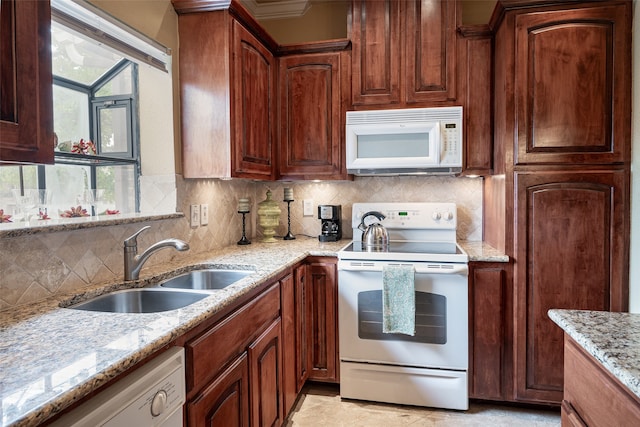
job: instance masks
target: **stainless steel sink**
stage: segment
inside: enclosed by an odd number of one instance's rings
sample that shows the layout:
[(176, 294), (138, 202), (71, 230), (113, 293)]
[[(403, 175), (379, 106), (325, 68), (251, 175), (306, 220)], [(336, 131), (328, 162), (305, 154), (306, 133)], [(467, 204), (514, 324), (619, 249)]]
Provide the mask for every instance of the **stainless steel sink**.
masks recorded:
[(202, 293), (164, 289), (152, 288), (137, 288), (114, 292), (96, 297), (85, 302), (68, 307), (72, 309), (103, 312), (122, 313), (152, 313), (173, 310), (185, 307), (208, 296)]
[(255, 272), (247, 270), (217, 269), (205, 269), (203, 270), (194, 270), (184, 274), (175, 277), (161, 283), (159, 286), (165, 288), (174, 288), (191, 290), (210, 291), (223, 289), (228, 286)]

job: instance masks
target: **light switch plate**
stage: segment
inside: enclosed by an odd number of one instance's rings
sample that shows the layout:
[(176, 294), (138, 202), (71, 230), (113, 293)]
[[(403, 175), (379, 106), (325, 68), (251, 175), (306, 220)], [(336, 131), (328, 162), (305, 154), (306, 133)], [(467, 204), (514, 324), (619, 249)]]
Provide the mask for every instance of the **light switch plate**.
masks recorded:
[(305, 200), (303, 200), (303, 216), (313, 216), (313, 200), (309, 199)]
[(196, 204), (192, 204), (194, 205), (191, 205), (190, 219), (190, 223), (191, 227), (198, 227), (200, 224), (200, 206)]
[(200, 225), (208, 225), (208, 204), (201, 204), (200, 207)]

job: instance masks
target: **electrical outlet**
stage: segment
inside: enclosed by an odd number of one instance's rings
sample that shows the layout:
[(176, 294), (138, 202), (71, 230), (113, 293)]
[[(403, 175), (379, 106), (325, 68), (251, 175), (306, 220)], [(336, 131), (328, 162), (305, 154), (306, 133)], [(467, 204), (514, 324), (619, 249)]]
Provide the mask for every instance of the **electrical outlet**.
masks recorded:
[(200, 207), (200, 225), (208, 225), (208, 204), (201, 204)]
[(191, 205), (191, 210), (190, 223), (191, 227), (198, 227), (200, 224), (200, 206), (196, 204), (192, 204), (194, 205)]
[(313, 211), (313, 200), (309, 199), (307, 200), (303, 200), (303, 216), (313, 216), (314, 212)]

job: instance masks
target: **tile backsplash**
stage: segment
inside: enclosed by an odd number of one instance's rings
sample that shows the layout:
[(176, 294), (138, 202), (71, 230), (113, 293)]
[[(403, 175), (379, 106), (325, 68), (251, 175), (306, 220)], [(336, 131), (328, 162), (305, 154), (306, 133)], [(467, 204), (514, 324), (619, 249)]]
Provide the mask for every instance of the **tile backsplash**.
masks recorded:
[[(34, 302), (56, 294), (78, 290), (90, 284), (123, 280), (123, 240), (145, 225), (152, 226), (139, 239), (139, 248), (143, 250), (156, 241), (171, 237), (182, 239), (190, 243), (190, 253), (201, 253), (237, 243), (241, 236), (241, 215), (237, 213), (238, 198), (250, 198), (252, 209), (247, 218), (247, 236), (254, 238), (260, 235), (256, 212), (258, 203), (265, 199), (267, 188), (272, 191), (274, 200), (280, 202), (282, 213), (276, 236), (284, 236), (287, 231), (286, 203), (282, 202), (284, 187), (292, 187), (295, 201), (291, 205), (291, 228), (294, 235), (318, 236), (321, 222), (317, 219), (317, 204), (342, 204), (345, 245), (351, 237), (350, 219), (352, 203), (369, 201), (442, 202), (455, 202), (458, 207), (458, 240), (482, 241), (482, 179), (437, 176), (421, 177), (360, 177), (352, 181), (330, 182), (256, 182), (248, 180), (186, 180), (177, 175), (175, 189), (178, 211), (189, 212), (189, 205), (206, 203), (209, 207), (209, 225), (193, 228), (189, 227), (188, 214), (185, 218), (67, 231), (43, 232), (17, 237), (1, 238), (0, 246), (0, 310)], [(146, 264), (153, 265), (186, 256), (181, 252), (163, 250), (151, 257)], [(312, 200), (314, 212), (312, 216), (303, 217), (303, 200)], [(161, 203), (163, 196), (157, 193), (154, 203)], [(162, 190), (171, 194), (173, 188)], [(163, 185), (154, 183), (156, 189)], [(173, 200), (171, 195), (166, 199)]]

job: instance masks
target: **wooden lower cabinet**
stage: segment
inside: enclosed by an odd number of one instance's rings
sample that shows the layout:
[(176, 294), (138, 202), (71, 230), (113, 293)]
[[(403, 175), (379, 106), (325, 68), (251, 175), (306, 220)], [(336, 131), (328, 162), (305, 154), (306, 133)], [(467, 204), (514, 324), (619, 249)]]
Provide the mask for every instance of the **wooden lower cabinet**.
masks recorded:
[(186, 355), (187, 389), (186, 418), (190, 427), (211, 426), (238, 427), (250, 426), (280, 426), (283, 421), (282, 394), (282, 354), (280, 308), (280, 283), (276, 282), (254, 298), (194, 337), (188, 337), (184, 344)]
[(564, 391), (564, 399), (562, 403), (562, 426), (605, 426), (628, 427), (640, 425), (640, 399), (614, 377), (598, 362), (571, 338), (565, 335), (564, 356), (564, 372), (565, 376)]
[(310, 361), (309, 357), (311, 345), (309, 325), (310, 313), (310, 299), (309, 288), (306, 284), (306, 264), (302, 264), (294, 268), (293, 272), (281, 280), (282, 318), (283, 356), (283, 392), (284, 414), (288, 414), (293, 407), (298, 396), (308, 378)]
[(310, 354), (311, 364), (309, 375), (310, 380), (335, 383), (339, 382), (339, 371), (337, 309), (337, 266), (336, 259), (331, 257), (313, 257), (308, 260), (307, 267), (307, 280), (311, 297), (310, 329), (312, 346)]
[(512, 322), (508, 320), (511, 313), (511, 263), (469, 262), (469, 397), (477, 399), (501, 401), (508, 395), (512, 382), (512, 358), (509, 350), (510, 334)]
[(244, 353), (235, 361), (214, 381), (207, 387), (197, 397), (186, 404), (186, 409), (188, 416), (188, 426), (195, 426), (221, 427), (236, 426), (249, 427), (249, 374), (247, 353)]
[(283, 422), (282, 391), (282, 347), (281, 324), (280, 319), (276, 319), (249, 347), (248, 351), (250, 380), (251, 425), (261, 427), (280, 426)]

